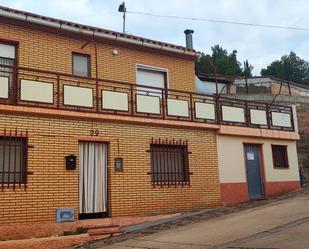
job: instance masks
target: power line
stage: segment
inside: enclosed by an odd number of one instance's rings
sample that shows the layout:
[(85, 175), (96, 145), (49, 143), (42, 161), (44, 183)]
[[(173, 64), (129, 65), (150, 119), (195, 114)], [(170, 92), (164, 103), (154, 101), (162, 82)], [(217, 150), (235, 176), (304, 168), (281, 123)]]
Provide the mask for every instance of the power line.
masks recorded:
[(157, 17), (175, 19), (181, 19), (195, 21), (201, 21), (213, 23), (229, 24), (236, 25), (248, 26), (257, 27), (269, 28), (280, 29), (285, 29), (301, 31), (309, 31), (309, 28), (298, 27), (288, 26), (273, 25), (265, 24), (250, 23), (244, 22), (229, 21), (221, 20), (209, 19), (199, 18), (180, 16), (168, 15), (164, 15), (149, 13), (145, 12), (127, 11), (127, 13), (133, 14), (150, 16)]

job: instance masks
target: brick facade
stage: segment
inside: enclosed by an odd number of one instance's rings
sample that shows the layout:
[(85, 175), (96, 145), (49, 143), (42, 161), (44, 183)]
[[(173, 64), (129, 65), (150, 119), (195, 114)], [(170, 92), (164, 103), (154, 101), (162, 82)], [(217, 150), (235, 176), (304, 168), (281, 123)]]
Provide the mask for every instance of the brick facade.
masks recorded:
[[(29, 148), (28, 157), (28, 171), (33, 172), (28, 178), (27, 189), (21, 188), (14, 189), (6, 187), (0, 194), (0, 223), (47, 221), (55, 221), (55, 209), (61, 207), (74, 207), (76, 219), (78, 215), (78, 169), (71, 171), (65, 170), (65, 156), (72, 154), (78, 155), (78, 146), (79, 138), (90, 136), (90, 131), (96, 129), (100, 132), (99, 136), (91, 139), (102, 139), (108, 141), (109, 145), (108, 176), (108, 211), (110, 216), (141, 215), (169, 211), (191, 210), (216, 206), (220, 205), (220, 195), (215, 133), (210, 131), (171, 127), (157, 127), (150, 125), (142, 125), (95, 121), (85, 119), (47, 118), (16, 114), (0, 114), (0, 132), (5, 129), (16, 129), (29, 132), (29, 144), (34, 148)], [(168, 69), (168, 80), (169, 88), (190, 91), (194, 91), (194, 59), (183, 58), (160, 53), (154, 50), (145, 51), (114, 44), (97, 43), (98, 61), (98, 78), (122, 81), (132, 83), (136, 83), (136, 65), (140, 64)], [(0, 38), (18, 42), (18, 66), (48, 70), (72, 74), (72, 52), (85, 53), (91, 55), (91, 76), (95, 78), (95, 48), (93, 43), (89, 43), (84, 49), (80, 49), (87, 41), (74, 39), (66, 36), (0, 23)], [(189, 149), (192, 153), (189, 157), (189, 166), (191, 174), (191, 186), (165, 187), (153, 187), (151, 183), (151, 176), (146, 173), (150, 171), (150, 160), (149, 147), (152, 138), (187, 139), (189, 144)], [(114, 172), (114, 158), (119, 156), (124, 157), (124, 172)], [(117, 49), (119, 53), (116, 57), (112, 53), (112, 49)], [(115, 139), (119, 139), (120, 153), (118, 156), (118, 145)]]
[[(78, 155), (78, 138), (89, 135), (91, 129), (98, 129), (100, 133), (99, 138), (109, 139), (109, 162), (108, 166), (109, 210), (111, 216), (139, 215), (170, 211), (191, 210), (217, 206), (221, 204), (219, 186), (215, 132), (178, 128), (153, 127), (149, 126), (73, 120), (27, 117), (28, 116), (0, 115), (0, 130), (17, 128), (24, 131), (28, 128), (29, 134), (29, 144), (35, 147), (29, 149), (28, 162), (28, 170), (34, 173), (28, 176), (27, 190), (17, 188), (14, 192), (11, 188), (5, 188), (4, 192), (0, 192), (0, 223), (44, 221), (55, 221), (55, 208), (60, 207), (74, 207), (78, 215), (78, 170), (70, 171), (65, 170), (65, 156), (71, 154)], [(146, 173), (150, 171), (150, 155), (147, 151), (152, 137), (156, 138), (183, 139), (188, 139), (189, 149), (192, 153), (189, 157), (189, 165), (191, 174), (191, 186), (165, 187), (153, 187), (151, 183), (151, 177)], [(124, 172), (114, 172), (114, 158), (119, 156), (124, 158)], [(117, 143), (115, 139), (119, 140), (120, 154), (118, 156)]]
[[(287, 131), (279, 131), (245, 127), (235, 127), (204, 122), (192, 122), (194, 117), (192, 103), (188, 109), (191, 113), (186, 120), (177, 115), (172, 120), (156, 119), (148, 113), (143, 116), (134, 116), (133, 106), (127, 116), (121, 116), (113, 111), (104, 114), (99, 112), (99, 93), (96, 98), (97, 110), (81, 108), (56, 109), (58, 103), (49, 106), (38, 104), (26, 107), (26, 103), (22, 101), (15, 105), (0, 105), (0, 136), (4, 129), (29, 132), (28, 171), (34, 173), (28, 176), (27, 189), (6, 187), (0, 193), (0, 223), (50, 221), (55, 221), (55, 208), (68, 207), (75, 208), (75, 217), (78, 218), (79, 188), (78, 160), (76, 170), (65, 170), (65, 156), (74, 154), (78, 157), (79, 140), (108, 142), (108, 215), (113, 217), (117, 216), (138, 215), (166, 212), (191, 211), (222, 205), (218, 165), (217, 134), (240, 136), (297, 140), (298, 134)], [(118, 81), (136, 84), (136, 65), (157, 67), (166, 69), (168, 88), (178, 90), (195, 92), (195, 72), (193, 55), (184, 55), (117, 42), (101, 40), (97, 41), (97, 56), (92, 38), (80, 35), (64, 34), (55, 30), (48, 32), (37, 26), (27, 27), (14, 25), (0, 18), (0, 39), (18, 43), (18, 66), (69, 74), (72, 74), (72, 53), (76, 52), (91, 55), (91, 84), (93, 84), (97, 66), (100, 80), (95, 91), (100, 90), (102, 82), (112, 88), (112, 84), (103, 81)], [(151, 163), (149, 149), (152, 139), (188, 140), (189, 158), (190, 186), (153, 186), (151, 182)], [(114, 168), (114, 160), (117, 156), (124, 159), (124, 172), (116, 172)], [(90, 79), (75, 79), (74, 85), (84, 86)], [(57, 95), (59, 101), (62, 91), (59, 84)], [(91, 136), (92, 130), (98, 130), (98, 136)], [(73, 80), (66, 74), (64, 81)], [(117, 50), (118, 54), (113, 56), (113, 50)], [(35, 81), (37, 76), (30, 75)], [(133, 86), (130, 91), (133, 97)], [(172, 95), (173, 90), (166, 93)], [(130, 104), (135, 104), (132, 98)]]

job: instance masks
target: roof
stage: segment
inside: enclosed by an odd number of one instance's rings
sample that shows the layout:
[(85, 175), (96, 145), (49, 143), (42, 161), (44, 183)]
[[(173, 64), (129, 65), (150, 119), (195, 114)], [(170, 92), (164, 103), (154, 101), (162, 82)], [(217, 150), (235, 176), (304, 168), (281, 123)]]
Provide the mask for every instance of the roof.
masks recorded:
[(202, 81), (216, 82), (216, 78), (218, 83), (228, 84), (232, 84), (234, 81), (234, 77), (230, 76), (223, 75), (219, 74), (215, 75), (216, 74), (200, 73), (196, 73), (196, 76)]
[[(309, 89), (309, 86), (299, 83), (294, 82), (292, 81), (288, 81), (284, 79), (279, 78), (274, 76), (252, 76), (254, 77), (249, 77), (247, 78), (248, 80), (253, 79), (267, 79), (267, 78), (272, 80), (278, 82), (278, 84), (282, 84), (280, 83), (283, 82), (283, 84), (288, 84), (293, 85), (300, 88)], [(237, 79), (242, 80), (246, 78), (244, 77), (236, 77), (238, 78), (234, 78)]]
[(100, 28), (81, 24), (36, 14), (6, 7), (0, 5), (0, 17), (3, 17), (34, 24), (50, 27), (63, 30), (67, 32), (73, 32), (105, 39), (115, 40), (127, 43), (146, 47), (154, 49), (158, 49), (174, 53), (196, 56), (197, 54), (195, 50), (181, 46), (159, 41), (157, 41), (141, 37)]

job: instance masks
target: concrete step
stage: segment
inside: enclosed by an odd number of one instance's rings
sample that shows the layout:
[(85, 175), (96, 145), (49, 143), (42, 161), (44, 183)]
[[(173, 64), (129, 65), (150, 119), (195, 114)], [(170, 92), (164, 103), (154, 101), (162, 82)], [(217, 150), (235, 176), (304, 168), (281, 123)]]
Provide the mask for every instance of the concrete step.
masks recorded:
[(90, 236), (92, 241), (99, 240), (107, 239), (108, 238), (112, 237), (112, 235), (110, 234), (106, 234), (102, 235), (92, 235)]
[(111, 223), (109, 224), (88, 224), (86, 225), (84, 224), (80, 226), (82, 227), (89, 230), (90, 229), (102, 228), (113, 227), (120, 227), (118, 226), (120, 225)]
[(96, 235), (100, 235), (111, 234), (118, 233), (119, 231), (119, 226), (114, 226), (112, 227), (99, 227), (88, 229), (88, 234), (91, 236)]

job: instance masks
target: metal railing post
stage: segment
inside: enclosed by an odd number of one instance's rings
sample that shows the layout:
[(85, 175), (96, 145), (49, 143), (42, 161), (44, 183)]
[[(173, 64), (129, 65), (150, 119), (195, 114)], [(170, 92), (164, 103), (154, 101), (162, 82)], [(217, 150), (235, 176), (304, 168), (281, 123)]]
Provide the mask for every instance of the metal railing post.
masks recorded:
[(57, 97), (57, 109), (61, 108), (60, 107), (60, 76), (61, 75), (57, 74), (57, 95), (56, 93)]

